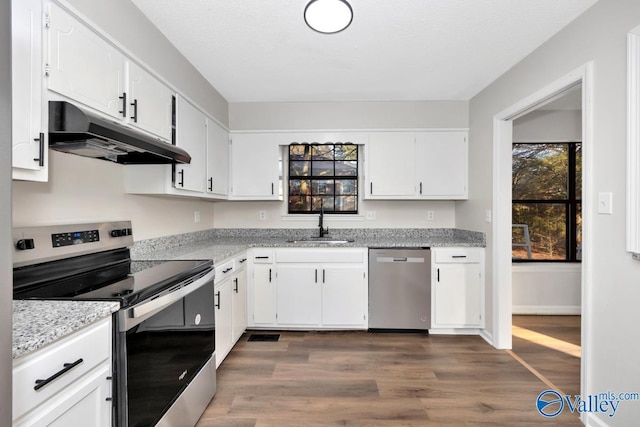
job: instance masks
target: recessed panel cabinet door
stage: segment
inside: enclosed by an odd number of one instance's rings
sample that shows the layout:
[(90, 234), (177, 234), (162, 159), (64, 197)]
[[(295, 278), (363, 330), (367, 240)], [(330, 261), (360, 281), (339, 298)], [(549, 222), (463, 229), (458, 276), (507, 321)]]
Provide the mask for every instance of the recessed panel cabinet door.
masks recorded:
[(191, 164), (177, 164), (175, 167), (174, 186), (178, 189), (204, 193), (205, 189), (206, 159), (206, 118), (203, 113), (198, 110), (183, 98), (177, 97), (177, 116), (176, 145), (186, 150), (191, 157)]
[(125, 89), (125, 56), (114, 47), (86, 26), (52, 3), (50, 7), (49, 49), (48, 59), (49, 73), (47, 85), (49, 89), (114, 117), (122, 118), (126, 116), (128, 105), (123, 96)]
[(366, 324), (365, 317), (367, 311), (366, 302), (367, 283), (362, 265), (356, 266), (323, 266), (322, 271), (322, 322), (323, 326), (362, 326)]
[(482, 299), (481, 268), (480, 263), (451, 263), (449, 264), (436, 264), (436, 280), (434, 285), (435, 293), (433, 297), (435, 304), (434, 320), (437, 325), (468, 327), (481, 326), (481, 303)]
[(172, 102), (172, 92), (161, 82), (134, 63), (129, 61), (129, 81), (128, 118), (131, 125), (152, 133), (165, 140), (170, 142), (171, 136)]
[(416, 133), (417, 158), (418, 197), (424, 198), (445, 199), (467, 199), (468, 173), (468, 155), (467, 132), (457, 131), (455, 132), (422, 132)]
[(321, 303), (322, 269), (316, 266), (280, 264), (278, 268), (277, 303), (277, 320), (279, 325), (319, 325), (321, 320)]
[(228, 132), (212, 120), (207, 119), (207, 176), (206, 189), (207, 193), (225, 198), (228, 196), (229, 178), (229, 137)]
[(253, 296), (252, 300), (253, 306), (253, 324), (258, 326), (271, 325), (275, 325), (276, 321), (275, 273), (273, 264), (255, 264), (253, 274), (254, 274), (252, 292)]
[(236, 275), (232, 280), (233, 321), (232, 334), (233, 342), (236, 342), (243, 334), (247, 327), (247, 276), (246, 269), (242, 269)]
[(367, 173), (365, 195), (369, 198), (385, 198), (398, 199), (415, 197), (415, 138), (413, 133), (405, 132), (376, 132), (369, 135), (367, 163)]
[(46, 150), (46, 127), (43, 121), (43, 103), (42, 99), (43, 77), (42, 54), (42, 9), (41, 0), (12, 0), (12, 154), (13, 178), (40, 181), (47, 181), (48, 150)]
[(233, 134), (232, 139), (231, 150), (232, 198), (243, 200), (278, 200), (280, 196), (280, 157), (278, 144), (274, 134)]

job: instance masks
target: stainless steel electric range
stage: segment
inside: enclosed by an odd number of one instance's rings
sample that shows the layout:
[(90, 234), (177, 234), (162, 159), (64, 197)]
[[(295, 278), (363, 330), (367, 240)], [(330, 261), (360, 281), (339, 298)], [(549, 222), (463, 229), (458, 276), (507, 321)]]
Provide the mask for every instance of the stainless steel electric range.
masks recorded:
[(14, 299), (48, 299), (106, 301), (118, 301), (121, 308), (114, 315), (114, 355), (114, 426), (123, 427), (194, 425), (216, 392), (215, 362), (214, 270), (211, 260), (136, 261), (130, 260), (130, 248), (133, 244), (131, 221), (20, 228), (13, 229), (14, 257)]

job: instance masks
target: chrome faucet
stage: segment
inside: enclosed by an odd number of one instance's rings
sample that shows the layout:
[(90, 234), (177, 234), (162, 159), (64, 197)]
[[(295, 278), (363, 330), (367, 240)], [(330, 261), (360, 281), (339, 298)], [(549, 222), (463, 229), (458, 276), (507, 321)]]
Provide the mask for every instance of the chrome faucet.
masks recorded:
[(324, 217), (323, 202), (321, 198), (321, 204), (319, 218), (319, 237), (321, 238), (329, 234), (329, 230), (328, 227), (323, 227), (323, 219)]

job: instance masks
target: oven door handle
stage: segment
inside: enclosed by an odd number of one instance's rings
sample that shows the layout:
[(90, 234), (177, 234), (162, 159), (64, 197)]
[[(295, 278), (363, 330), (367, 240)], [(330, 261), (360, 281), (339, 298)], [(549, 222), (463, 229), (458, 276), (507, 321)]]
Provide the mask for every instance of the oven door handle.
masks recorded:
[(119, 328), (121, 332), (126, 331), (145, 320), (154, 314), (168, 306), (180, 300), (192, 292), (213, 281), (215, 274), (215, 270), (211, 269), (209, 272), (192, 282), (164, 295), (161, 295), (151, 300), (121, 311), (120, 313), (120, 323)]

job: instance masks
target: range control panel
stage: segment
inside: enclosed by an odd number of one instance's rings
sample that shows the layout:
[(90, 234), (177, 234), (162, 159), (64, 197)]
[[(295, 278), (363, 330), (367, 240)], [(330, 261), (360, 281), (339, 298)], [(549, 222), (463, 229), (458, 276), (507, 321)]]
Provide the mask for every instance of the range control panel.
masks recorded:
[(133, 245), (133, 237), (131, 221), (116, 221), (99, 223), (73, 224), (16, 228), (13, 229), (13, 252), (14, 268), (65, 258), (114, 249), (129, 248)]
[(51, 235), (52, 243), (53, 247), (67, 246), (94, 242), (98, 242), (100, 238), (99, 230), (95, 230), (83, 231), (78, 231), (63, 233), (55, 233)]

